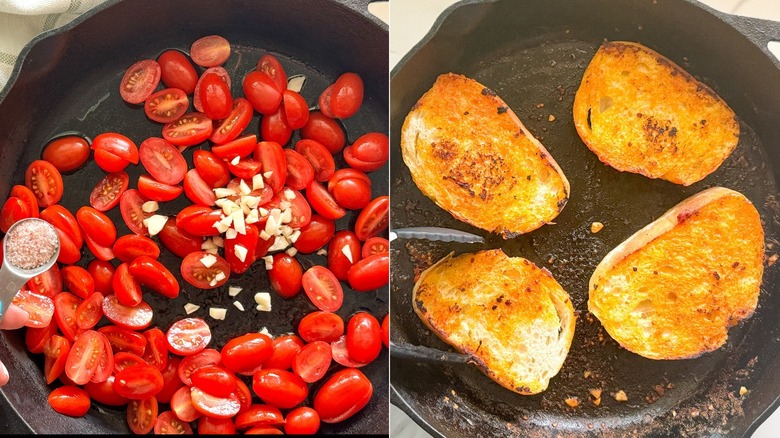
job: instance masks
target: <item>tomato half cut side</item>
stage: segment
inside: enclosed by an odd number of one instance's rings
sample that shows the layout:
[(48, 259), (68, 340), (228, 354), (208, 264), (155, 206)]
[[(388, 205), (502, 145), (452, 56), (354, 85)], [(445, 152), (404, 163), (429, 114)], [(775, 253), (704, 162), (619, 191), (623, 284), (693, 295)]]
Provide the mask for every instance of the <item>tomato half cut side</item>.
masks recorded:
[(284, 151), (279, 143), (271, 141), (262, 141), (257, 144), (254, 154), (254, 159), (262, 162), (262, 171), (266, 182), (273, 190), (275, 194), (283, 188), (287, 175), (287, 168), (286, 157)]
[(134, 233), (141, 235), (148, 235), (148, 230), (146, 226), (143, 222), (152, 213), (147, 213), (143, 211), (142, 206), (147, 200), (142, 196), (138, 190), (134, 189), (130, 189), (123, 192), (119, 199), (120, 207), (120, 212), (123, 219), (128, 228)]
[(50, 337), (43, 348), (44, 360), (44, 375), (48, 384), (54, 382), (64, 371), (67, 360), (71, 347), (70, 341), (63, 337), (55, 334)]
[[(193, 431), (189, 423), (181, 420), (176, 417), (172, 411), (166, 411), (159, 414), (156, 420), (154, 428), (154, 435), (171, 434), (193, 434)], [(202, 433), (199, 429), (200, 434)]]
[(94, 150), (102, 150), (110, 153), (133, 164), (137, 164), (139, 159), (138, 149), (135, 143), (129, 138), (121, 134), (113, 132), (106, 132), (98, 135), (94, 138), (91, 147)]
[(304, 346), (296, 356), (293, 363), (293, 370), (304, 382), (311, 383), (318, 381), (325, 375), (332, 361), (331, 345), (323, 341), (315, 341)]
[(53, 298), (55, 309), (54, 317), (57, 325), (65, 338), (72, 342), (83, 332), (78, 326), (76, 321), (75, 312), (82, 300), (76, 296), (68, 292), (61, 292)]
[(362, 250), (362, 258), (366, 258), (372, 255), (376, 254), (385, 253), (389, 253), (389, 240), (379, 236), (375, 236), (366, 240), (363, 245)]
[(333, 359), (336, 363), (349, 368), (359, 368), (369, 364), (368, 363), (358, 362), (350, 357), (346, 341), (346, 335), (342, 335), (337, 341), (331, 342), (331, 348)]
[(187, 386), (191, 386), (192, 384), (191, 376), (194, 371), (202, 366), (211, 365), (219, 365), (221, 362), (221, 356), (220, 352), (212, 348), (206, 348), (201, 351), (192, 355), (186, 356), (180, 362), (178, 369), (178, 375), (181, 381)]
[(307, 270), (302, 277), (302, 285), (310, 301), (320, 310), (334, 312), (340, 308), (343, 302), (343, 290), (339, 281), (332, 272), (323, 266), (315, 265)]
[(98, 366), (104, 347), (101, 334), (92, 330), (88, 330), (84, 332), (75, 340), (69, 353), (65, 369), (67, 377), (77, 384), (82, 385), (90, 381)]
[(94, 281), (88, 271), (80, 266), (74, 265), (62, 267), (61, 271), (63, 284), (66, 289), (80, 298), (87, 299), (94, 291)]
[(383, 232), (388, 228), (389, 220), (389, 196), (381, 196), (372, 200), (359, 214), (355, 224), (355, 233), (360, 240), (365, 241), (372, 237), (377, 236)]
[(239, 412), (241, 405), (236, 395), (231, 393), (228, 397), (218, 397), (209, 394), (195, 386), (190, 387), (191, 393), (192, 403), (196, 410), (207, 416), (215, 418), (229, 418), (234, 416)]
[(24, 310), (30, 315), (25, 325), (27, 327), (34, 327), (41, 328), (49, 325), (54, 314), (54, 302), (47, 296), (27, 290), (19, 290), (12, 300), (12, 303)]
[(287, 164), (287, 176), (285, 184), (292, 189), (297, 190), (305, 189), (314, 179), (314, 170), (309, 161), (304, 156), (292, 149), (285, 149), (284, 151)]
[(336, 313), (321, 311), (318, 310), (310, 313), (303, 317), (299, 323), (297, 328), (298, 332), (302, 339), (309, 343), (317, 341), (333, 342), (338, 340), (344, 334), (345, 326), (343, 319)]
[(142, 356), (146, 348), (146, 340), (143, 335), (135, 331), (127, 329), (112, 324), (100, 327), (96, 330), (103, 334), (108, 340), (114, 353), (127, 352), (138, 356)]
[(42, 207), (46, 207), (58, 203), (62, 197), (64, 187), (62, 177), (56, 167), (47, 161), (41, 160), (34, 160), (28, 167), (25, 174), (25, 185), (34, 193), (37, 203)]
[(183, 356), (187, 356), (195, 354), (203, 350), (211, 340), (211, 330), (207, 323), (201, 318), (194, 317), (192, 318), (185, 318), (177, 321), (168, 328), (166, 335), (169, 350), (175, 354)]
[(144, 110), (147, 117), (151, 120), (160, 123), (169, 123), (175, 121), (185, 113), (189, 106), (189, 99), (183, 90), (176, 88), (167, 88), (156, 92), (147, 98), (144, 104)]
[(31, 291), (53, 298), (63, 290), (61, 274), (58, 264), (55, 263), (49, 270), (30, 279), (27, 283), (27, 285)]
[(0, 210), (0, 231), (7, 233), (11, 226), (20, 220), (33, 217), (30, 207), (21, 199), (14, 197), (9, 197), (3, 205), (2, 210)]
[(148, 237), (136, 234), (130, 234), (119, 237), (116, 241), (113, 248), (117, 258), (123, 262), (129, 263), (142, 256), (146, 256), (156, 259), (160, 256), (160, 250), (155, 241)]
[(335, 162), (332, 155), (328, 149), (317, 141), (309, 139), (300, 139), (295, 146), (295, 150), (306, 158), (312, 166), (314, 173), (314, 179), (319, 182), (324, 182), (330, 179), (336, 170)]
[(192, 146), (203, 142), (208, 139), (213, 131), (213, 127), (212, 120), (204, 114), (196, 112), (191, 112), (184, 115), (176, 121), (164, 125), (162, 133), (164, 139), (178, 146)]
[(231, 52), (230, 43), (224, 37), (217, 35), (210, 35), (197, 39), (191, 46), (190, 54), (193, 62), (203, 67), (213, 67), (221, 65), (225, 63), (229, 57)]
[(339, 205), (333, 197), (323, 185), (315, 181), (310, 184), (306, 191), (306, 197), (312, 209), (324, 217), (334, 220), (339, 219), (346, 215), (346, 210)]
[(127, 423), (133, 433), (140, 435), (145, 435), (152, 431), (156, 422), (158, 415), (158, 403), (155, 397), (151, 397), (143, 400), (131, 400), (127, 406)]
[(112, 294), (104, 297), (103, 306), (103, 312), (107, 319), (115, 324), (128, 329), (137, 330), (145, 329), (152, 323), (153, 311), (150, 305), (144, 301), (133, 307), (124, 305), (119, 302), (116, 296)]
[(268, 53), (261, 56), (256, 65), (256, 70), (264, 72), (271, 77), (280, 93), (284, 91), (287, 87), (287, 75), (282, 65), (276, 57)]
[(179, 197), (183, 192), (183, 188), (178, 185), (170, 185), (159, 182), (147, 174), (142, 174), (138, 180), (137, 187), (142, 196), (150, 200), (161, 202), (171, 201)]
[(127, 189), (129, 182), (129, 176), (125, 171), (119, 171), (121, 172), (111, 173), (105, 176), (95, 187), (91, 193), (90, 198), (90, 205), (98, 211), (103, 212), (110, 210), (120, 202), (120, 198)]
[(143, 357), (146, 362), (151, 365), (164, 372), (167, 367), (169, 358), (169, 354), (167, 346), (167, 341), (164, 333), (157, 327), (146, 330), (143, 334), (147, 341), (147, 347), (144, 352)]
[(57, 334), (58, 334), (58, 324), (51, 324), (40, 328), (28, 327), (25, 331), (25, 345), (28, 351), (32, 353), (38, 354), (43, 352), (46, 344), (50, 338)]
[(175, 185), (183, 180), (187, 169), (187, 164), (183, 156), (174, 145), (162, 138), (156, 137), (150, 137), (141, 143), (139, 155), (141, 163), (150, 175), (156, 180), (162, 183), (170, 185)]
[(83, 301), (76, 310), (77, 325), (82, 329), (90, 329), (94, 327), (103, 315), (102, 310), (103, 295), (99, 292), (95, 292)]
[[(228, 262), (220, 256), (201, 251), (188, 254), (183, 260), (181, 264), (181, 275), (186, 281), (197, 288), (204, 289), (213, 289), (221, 286), (227, 281), (230, 275), (230, 267)], [(209, 267), (205, 266), (203, 259), (211, 260), (210, 255), (217, 260)]]
[(161, 72), (160, 66), (155, 60), (145, 59), (135, 63), (128, 68), (120, 81), (119, 91), (122, 99), (131, 104), (139, 104), (145, 101), (152, 93), (157, 86), (160, 80)]
[(142, 400), (153, 396), (162, 389), (164, 380), (160, 371), (156, 368), (150, 365), (144, 363), (126, 368), (116, 373), (113, 387), (115, 392), (121, 396), (133, 400)]
[(220, 145), (230, 142), (240, 135), (247, 127), (251, 121), (253, 114), (253, 109), (250, 103), (245, 98), (237, 98), (233, 100), (233, 106), (228, 116), (223, 119), (219, 125), (214, 130), (210, 138), (213, 143)]

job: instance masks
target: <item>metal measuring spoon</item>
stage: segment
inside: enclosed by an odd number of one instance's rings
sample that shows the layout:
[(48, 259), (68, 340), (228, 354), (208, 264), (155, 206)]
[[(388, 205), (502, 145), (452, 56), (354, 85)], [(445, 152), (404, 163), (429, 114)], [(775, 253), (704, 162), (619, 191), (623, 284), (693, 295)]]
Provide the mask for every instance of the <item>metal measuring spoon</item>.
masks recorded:
[[(0, 267), (0, 320), (1, 322), (13, 299), (20, 289), (29, 279), (46, 271), (51, 268), (59, 256), (60, 250), (60, 245), (59, 238), (53, 226), (47, 222), (43, 220), (35, 218), (28, 218), (17, 221), (10, 227), (3, 242), (3, 258), (2, 267)], [(51, 229), (56, 239), (56, 248), (50, 258), (42, 264), (32, 269), (25, 269), (14, 265), (8, 258), (9, 252), (9, 236), (12, 236), (18, 227), (30, 221), (38, 221)]]

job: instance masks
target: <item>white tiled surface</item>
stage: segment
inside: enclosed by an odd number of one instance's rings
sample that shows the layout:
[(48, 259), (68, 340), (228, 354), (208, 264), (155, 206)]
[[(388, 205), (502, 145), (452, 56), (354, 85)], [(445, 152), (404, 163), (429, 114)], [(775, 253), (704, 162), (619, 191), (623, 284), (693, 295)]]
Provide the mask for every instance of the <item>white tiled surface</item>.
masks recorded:
[[(392, 0), (390, 6), (390, 61), (391, 69), (426, 34), (440, 13), (449, 6), (457, 2), (455, 0)], [(780, 21), (780, 0), (699, 0), (717, 10), (734, 14)], [(395, 406), (391, 406), (391, 437), (406, 438), (427, 438), (431, 436), (417, 425), (402, 411)], [(780, 437), (780, 409), (758, 428), (752, 438), (775, 438)], [(771, 49), (780, 58), (780, 50), (776, 46)]]

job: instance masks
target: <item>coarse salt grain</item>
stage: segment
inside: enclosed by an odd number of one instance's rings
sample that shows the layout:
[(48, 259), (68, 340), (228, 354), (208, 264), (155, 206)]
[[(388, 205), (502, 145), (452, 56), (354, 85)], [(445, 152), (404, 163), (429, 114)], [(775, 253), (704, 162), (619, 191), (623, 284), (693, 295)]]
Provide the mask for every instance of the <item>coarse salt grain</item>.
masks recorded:
[(26, 220), (11, 228), (5, 238), (6, 259), (12, 266), (25, 270), (33, 270), (46, 264), (55, 254), (59, 246), (58, 237), (52, 225), (40, 220)]

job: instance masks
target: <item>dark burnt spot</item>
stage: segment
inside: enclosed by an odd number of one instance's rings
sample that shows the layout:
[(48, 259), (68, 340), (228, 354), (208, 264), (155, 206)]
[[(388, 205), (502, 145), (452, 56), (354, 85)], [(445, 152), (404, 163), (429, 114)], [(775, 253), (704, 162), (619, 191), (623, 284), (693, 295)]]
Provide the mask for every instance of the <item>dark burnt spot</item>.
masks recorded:
[(475, 258), (473, 256), (470, 260), (470, 263), (474, 263), (475, 262)]
[(512, 304), (510, 300), (506, 300), (505, 303), (506, 306), (511, 306), (511, 304)]
[(480, 198), (484, 201), (486, 201), (492, 198), (492, 195), (489, 194), (486, 189), (483, 188), (479, 195)]
[(526, 181), (530, 181), (532, 177), (531, 175), (527, 175), (526, 179), (528, 180)]
[(497, 305), (493, 305), (491, 308), (491, 310), (495, 311), (497, 309)]
[(598, 289), (598, 284), (594, 284), (593, 289), (596, 290)]
[(589, 129), (592, 129), (592, 124), (591, 115), (592, 109), (590, 108), (588, 108), (587, 116), (587, 120), (586, 121)]
[(481, 90), (482, 95), (491, 96), (496, 96), (496, 93), (494, 92), (490, 89), (486, 87)]
[(482, 339), (481, 341), (480, 339), (479, 344), (475, 351), (475, 355), (479, 351), (482, 345)]
[(470, 114), (470, 112), (469, 111), (465, 111), (463, 114), (466, 116)]
[(632, 267), (632, 270), (635, 272), (639, 271), (638, 270), (638, 268), (636, 267)]
[(457, 156), (456, 150), (457, 146), (449, 140), (442, 140), (438, 142), (432, 142), (431, 145), (433, 155), (437, 158), (444, 161), (449, 161)]
[(681, 223), (692, 217), (698, 216), (699, 212), (697, 211), (683, 211), (677, 215), (677, 219), (678, 223)]
[(517, 392), (523, 393), (527, 393), (530, 392), (530, 387), (524, 386), (520, 386), (515, 388)]
[(498, 107), (497, 108), (497, 113), (499, 114), (503, 114), (507, 112), (508, 110), (509, 109), (505, 106), (500, 106)]
[(653, 273), (654, 275), (658, 275), (658, 271), (655, 271), (654, 269)]
[(547, 157), (546, 153), (542, 152), (541, 151), (540, 155), (539, 155), (541, 159), (545, 159)]
[(502, 295), (499, 296), (496, 300), (496, 302), (501, 303), (503, 301), (504, 297), (503, 293)]
[(651, 116), (647, 116), (643, 127), (645, 138), (648, 144), (652, 145), (653, 149), (657, 152), (663, 152), (667, 150), (671, 153), (677, 153), (676, 139), (677, 129), (671, 126), (669, 120), (661, 121)]
[(740, 262), (739, 264), (739, 262), (734, 262), (732, 266), (732, 268), (737, 269), (735, 268), (739, 267)]
[(706, 125), (707, 121), (706, 119), (702, 119), (700, 122), (701, 125), (704, 126)]
[(452, 304), (454, 305), (449, 306), (449, 311), (452, 313), (458, 313), (462, 311), (462, 308), (460, 307), (458, 303)]
[(557, 203), (557, 208), (559, 213), (562, 211), (566, 204), (567, 204), (568, 198), (561, 198)]
[(712, 276), (713, 274), (713, 277), (717, 280), (715, 281), (719, 281), (721, 278), (718, 272), (717, 271), (713, 271)]
[(416, 110), (421, 106), (421, 102), (419, 101), (418, 101), (412, 106), (411, 111), (415, 111)]
[(423, 313), (428, 313), (427, 310), (424, 305), (423, 301), (419, 300), (415, 300), (415, 304), (418, 309)]
[(640, 118), (644, 117), (643, 116), (643, 114), (641, 113), (637, 113), (637, 117)]
[(461, 188), (467, 191), (471, 197), (475, 197), (475, 193), (471, 187), (467, 182), (458, 180), (458, 179), (448, 176), (444, 176), (443, 179), (452, 181)]
[(675, 137), (678, 131), (676, 127), (672, 127), (669, 132), (669, 136), (671, 137)]

